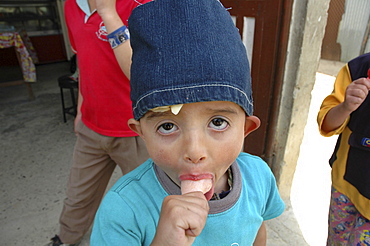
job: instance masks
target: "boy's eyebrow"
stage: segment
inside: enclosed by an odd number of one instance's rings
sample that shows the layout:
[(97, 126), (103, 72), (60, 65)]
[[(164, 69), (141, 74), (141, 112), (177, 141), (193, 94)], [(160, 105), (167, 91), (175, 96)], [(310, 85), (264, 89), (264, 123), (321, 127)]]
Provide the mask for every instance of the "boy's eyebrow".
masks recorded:
[(155, 118), (166, 116), (173, 115), (169, 109), (168, 111), (162, 112), (156, 112), (148, 111), (145, 116), (148, 120)]
[(227, 113), (236, 114), (238, 113), (237, 110), (233, 109), (235, 108), (230, 107), (227, 107), (223, 108), (217, 109), (211, 108), (206, 108), (206, 111), (208, 111), (212, 113)]

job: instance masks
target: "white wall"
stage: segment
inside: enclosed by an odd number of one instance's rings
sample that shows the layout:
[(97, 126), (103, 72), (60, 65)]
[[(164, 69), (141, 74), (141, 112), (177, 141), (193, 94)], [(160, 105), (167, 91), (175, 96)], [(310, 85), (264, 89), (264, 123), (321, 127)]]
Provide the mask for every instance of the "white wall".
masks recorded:
[[(339, 27), (339, 31), (337, 41), (341, 46), (341, 61), (346, 62), (360, 55), (361, 46), (364, 39), (364, 35), (369, 21), (370, 13), (370, 0), (346, 0), (345, 5), (345, 11), (343, 16)], [(370, 51), (370, 42), (368, 39), (365, 53)]]

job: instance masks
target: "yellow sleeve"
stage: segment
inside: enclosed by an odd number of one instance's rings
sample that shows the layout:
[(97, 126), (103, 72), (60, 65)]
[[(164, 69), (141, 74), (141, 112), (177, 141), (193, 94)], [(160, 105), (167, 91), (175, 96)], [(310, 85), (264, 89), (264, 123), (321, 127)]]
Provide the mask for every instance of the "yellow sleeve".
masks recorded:
[(334, 84), (334, 88), (331, 94), (326, 97), (323, 101), (321, 105), (320, 109), (318, 113), (317, 120), (319, 128), (320, 133), (322, 136), (329, 137), (334, 135), (339, 134), (344, 130), (348, 123), (349, 116), (345, 121), (340, 127), (330, 132), (326, 132), (322, 130), (322, 124), (325, 118), (327, 113), (334, 107), (338, 105), (344, 101), (346, 88), (352, 82), (348, 66), (348, 64), (342, 67), (337, 76)]

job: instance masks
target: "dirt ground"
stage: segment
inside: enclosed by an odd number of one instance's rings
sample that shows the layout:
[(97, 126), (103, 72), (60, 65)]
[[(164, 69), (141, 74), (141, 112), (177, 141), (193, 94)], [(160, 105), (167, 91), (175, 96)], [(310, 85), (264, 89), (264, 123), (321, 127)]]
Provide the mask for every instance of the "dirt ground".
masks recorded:
[(70, 158), (74, 142), (72, 121), (70, 117), (67, 123), (63, 123), (59, 90), (57, 80), (60, 75), (69, 73), (68, 63), (60, 63), (55, 66), (43, 65), (37, 67), (38, 82), (32, 84), (33, 89), (36, 99), (29, 102), (25, 85), (20, 85), (0, 88), (0, 131), (1, 136), (0, 147), (0, 164), (1, 168), (0, 179), (1, 194), (0, 217), (1, 228), (0, 233), (1, 245), (42, 245), (55, 231), (58, 220), (58, 214), (64, 194), (62, 187), (66, 184)]
[[(57, 80), (58, 77), (69, 73), (69, 63), (63, 62), (37, 66), (37, 82), (32, 84), (35, 100), (29, 102), (26, 86), (20, 85), (8, 87), (0, 87), (0, 165), (1, 169), (0, 176), (0, 194), (1, 198), (0, 211), (0, 245), (44, 245), (57, 232), (59, 215), (61, 210), (65, 187), (67, 181), (73, 148), (75, 141), (75, 136), (73, 132), (73, 117), (67, 114), (67, 123), (63, 122), (60, 93)], [(11, 68), (7, 71), (0, 71), (3, 77), (4, 73), (17, 76), (19, 71), (15, 71)], [(65, 96), (69, 104), (69, 92), (65, 90)]]

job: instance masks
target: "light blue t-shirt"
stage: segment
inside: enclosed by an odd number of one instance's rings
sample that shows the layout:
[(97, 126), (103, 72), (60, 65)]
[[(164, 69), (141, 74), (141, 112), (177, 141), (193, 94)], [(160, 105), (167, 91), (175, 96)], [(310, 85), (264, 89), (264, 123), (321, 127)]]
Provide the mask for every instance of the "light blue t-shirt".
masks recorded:
[[(233, 178), (233, 187), (229, 194), (223, 199), (209, 201), (210, 209), (206, 224), (202, 232), (195, 240), (194, 245), (220, 245), (225, 246), (252, 245), (262, 222), (279, 216), (284, 210), (285, 206), (278, 193), (275, 179), (270, 169), (264, 161), (258, 157), (242, 152), (231, 167)], [(126, 245), (134, 246), (143, 245), (150, 245), (154, 237), (163, 199), (169, 195), (177, 195), (181, 194), (180, 188), (170, 180), (164, 172), (150, 159), (136, 169), (119, 179), (104, 198), (96, 215), (90, 242), (92, 246), (103, 246)]]

